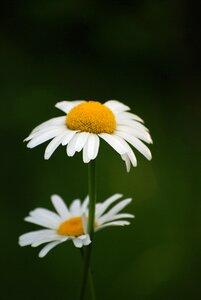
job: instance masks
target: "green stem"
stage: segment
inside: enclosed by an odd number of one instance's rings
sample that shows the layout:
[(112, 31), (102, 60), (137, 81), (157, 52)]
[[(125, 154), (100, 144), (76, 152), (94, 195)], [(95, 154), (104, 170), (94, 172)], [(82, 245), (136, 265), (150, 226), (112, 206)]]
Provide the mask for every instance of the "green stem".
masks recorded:
[(88, 232), (92, 241), (94, 233), (95, 208), (96, 202), (96, 183), (95, 164), (95, 160), (92, 160), (89, 164), (89, 171), (88, 176), (89, 184), (88, 189), (89, 187), (89, 209), (88, 228)]
[[(91, 297), (92, 300), (95, 300), (96, 299), (95, 295), (95, 291), (93, 277), (90, 267), (89, 268), (88, 274), (89, 272), (88, 277), (89, 275), (89, 286)], [(84, 250), (83, 248), (79, 249), (81, 250), (80, 253), (81, 251), (81, 256), (84, 263), (85, 252), (84, 254)]]
[[(96, 187), (95, 166), (95, 160), (92, 160), (89, 164), (88, 182), (89, 182), (89, 206), (88, 227), (88, 232), (90, 236), (91, 241), (93, 241), (94, 231), (95, 210), (96, 200)], [(90, 262), (92, 249), (92, 242), (90, 245), (86, 247), (85, 255), (84, 258), (83, 271), (81, 287), (80, 291), (79, 300), (83, 300), (85, 295), (87, 280), (88, 279)], [(91, 299), (95, 300), (95, 296), (94, 292), (91, 292), (93, 298)], [(92, 276), (91, 274), (89, 279), (92, 284), (92, 277)], [(91, 287), (93, 285), (91, 284), (90, 284)]]
[(94, 282), (92, 273), (90, 267), (89, 269), (89, 284), (90, 288), (91, 298), (92, 300), (96, 300), (95, 293)]

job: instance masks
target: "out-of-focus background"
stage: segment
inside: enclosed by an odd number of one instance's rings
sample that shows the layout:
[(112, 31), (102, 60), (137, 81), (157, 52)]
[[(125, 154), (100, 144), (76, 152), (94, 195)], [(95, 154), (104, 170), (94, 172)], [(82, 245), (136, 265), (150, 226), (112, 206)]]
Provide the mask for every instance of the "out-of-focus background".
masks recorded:
[(20, 248), (17, 243), (19, 234), (39, 228), (23, 221), (28, 212), (37, 206), (51, 208), (50, 195), (57, 192), (69, 203), (76, 198), (84, 198), (87, 193), (87, 166), (83, 164), (80, 153), (72, 158), (66, 157), (64, 148), (60, 147), (48, 162), (43, 159), (45, 144), (30, 151), (22, 141), (36, 125), (52, 117), (63, 114), (53, 106), (58, 100), (93, 99), (103, 102), (109, 99), (118, 99), (131, 107), (132, 111), (141, 116), (151, 131), (154, 143), (150, 148), (154, 158), (150, 163), (137, 152), (138, 166), (127, 174), (123, 163), (118, 155), (102, 141), (97, 163), (98, 175), (98, 200), (102, 201), (115, 192), (133, 197), (133, 203), (125, 210), (136, 215), (130, 227), (107, 229), (96, 234), (93, 256), (93, 268), (98, 299), (110, 300), (117, 299), (157, 300), (200, 299), (201, 295), (200, 279), (201, 267), (201, 210), (199, 181), (200, 139), (199, 123), (201, 109), (199, 104), (200, 90), (200, 11), (195, 2), (175, 0), (163, 1), (138, 1), (120, 0), (114, 1), (48, 0), (6, 1), (1, 5), (0, 49), (1, 77), (0, 85), (1, 111), (1, 279), (0, 300), (74, 299), (79, 285), (81, 261), (79, 251), (69, 242), (58, 246), (43, 259), (37, 257), (39, 250), (29, 247)]

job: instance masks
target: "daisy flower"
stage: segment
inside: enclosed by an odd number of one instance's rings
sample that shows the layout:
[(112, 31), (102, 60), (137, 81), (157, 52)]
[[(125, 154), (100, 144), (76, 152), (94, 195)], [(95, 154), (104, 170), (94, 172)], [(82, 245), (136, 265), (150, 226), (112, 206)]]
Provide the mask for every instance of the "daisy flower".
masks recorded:
[(135, 155), (129, 144), (130, 144), (149, 160), (152, 158), (151, 152), (143, 142), (150, 144), (152, 141), (149, 131), (143, 124), (143, 120), (133, 113), (129, 112), (130, 108), (119, 101), (114, 100), (110, 100), (102, 104), (96, 101), (89, 101), (80, 100), (76, 101), (66, 101), (58, 102), (55, 106), (66, 114), (65, 115), (51, 119), (41, 124), (35, 128), (25, 140), (28, 141), (27, 148), (33, 148), (51, 139), (52, 139), (46, 148), (44, 156), (45, 159), (49, 159), (60, 144), (66, 147), (66, 152), (69, 157), (74, 156), (75, 153), (83, 150), (83, 159), (84, 163), (88, 163), (96, 158), (98, 154), (100, 142), (100, 138), (104, 140), (119, 154), (126, 164), (127, 171), (129, 171), (131, 166), (137, 166), (137, 161)]
[[(52, 195), (51, 198), (52, 203), (57, 213), (51, 211), (43, 208), (38, 208), (30, 212), (29, 216), (25, 218), (25, 221), (42, 226), (44, 229), (34, 231), (23, 234), (19, 238), (19, 242), (20, 246), (24, 246), (31, 245), (33, 248), (46, 243), (45, 247), (39, 252), (39, 257), (43, 257), (54, 247), (68, 240), (72, 240), (75, 247), (80, 248), (89, 245), (91, 241), (87, 231), (88, 207), (89, 199), (88, 195), (82, 203), (79, 199), (74, 200), (68, 208), (60, 196), (56, 195)], [(106, 227), (113, 226), (120, 226), (129, 225), (130, 223), (123, 218), (133, 218), (133, 214), (119, 213), (122, 209), (130, 203), (132, 199), (126, 199), (122, 200), (108, 210), (109, 206), (122, 197), (122, 194), (115, 194), (102, 203), (96, 203), (95, 213), (94, 230), (97, 231)]]

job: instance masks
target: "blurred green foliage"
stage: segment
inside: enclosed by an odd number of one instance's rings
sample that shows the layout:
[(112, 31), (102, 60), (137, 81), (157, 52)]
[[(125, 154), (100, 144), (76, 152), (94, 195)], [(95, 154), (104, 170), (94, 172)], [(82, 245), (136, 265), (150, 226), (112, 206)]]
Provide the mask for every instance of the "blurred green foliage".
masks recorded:
[(44, 145), (28, 151), (22, 141), (35, 126), (49, 118), (60, 115), (53, 105), (60, 100), (83, 99), (96, 99), (103, 102), (109, 99), (117, 99), (131, 106), (132, 111), (141, 116), (151, 130), (154, 144), (151, 148), (153, 160), (148, 162), (138, 154), (138, 166), (127, 175), (124, 165), (115, 152), (102, 142), (98, 162), (98, 200), (102, 201), (117, 191), (134, 198), (128, 210), (136, 215), (131, 226), (122, 229), (112, 228), (96, 234), (93, 257), (93, 268), (98, 299), (176, 300), (197, 299), (201, 298), (200, 277), (201, 232), (199, 172), (200, 144), (200, 40), (199, 8), (187, 1), (174, 0), (166, 1), (127, 1), (54, 0), (4, 1), (1, 12), (1, 90), (1, 184), (1, 260), (1, 285), (0, 300), (22, 299), (75, 299), (80, 277), (80, 255), (70, 242), (59, 246), (41, 261), (37, 256), (39, 249), (21, 248), (17, 245), (18, 235), (38, 227), (22, 221), (29, 211), (38, 206), (51, 208), (49, 197), (53, 193), (59, 193), (69, 204), (73, 198), (84, 198), (87, 193), (87, 167), (83, 164), (79, 154), (72, 158), (66, 157), (64, 148), (60, 147), (48, 162), (43, 159)]

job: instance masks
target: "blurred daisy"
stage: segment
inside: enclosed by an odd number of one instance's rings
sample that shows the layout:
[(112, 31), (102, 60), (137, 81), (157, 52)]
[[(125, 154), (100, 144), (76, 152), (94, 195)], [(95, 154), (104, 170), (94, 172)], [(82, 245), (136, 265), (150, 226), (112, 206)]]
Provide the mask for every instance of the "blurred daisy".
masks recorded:
[(129, 144), (130, 144), (149, 160), (152, 158), (149, 148), (142, 142), (153, 143), (148, 129), (142, 124), (143, 120), (135, 114), (128, 112), (130, 108), (118, 101), (114, 100), (107, 101), (106, 103), (102, 104), (96, 101), (64, 101), (60, 102), (55, 105), (58, 109), (62, 110), (65, 114), (64, 116), (53, 118), (37, 126), (25, 140), (28, 141), (27, 148), (33, 148), (51, 139), (52, 140), (46, 148), (44, 156), (48, 160), (60, 144), (66, 147), (66, 152), (68, 156), (74, 156), (75, 153), (83, 150), (83, 160), (85, 164), (96, 158), (99, 150), (100, 138), (106, 141), (121, 157), (126, 162), (127, 171), (129, 171), (131, 164), (136, 167), (137, 163), (135, 155)]
[[(43, 244), (48, 244), (39, 252), (39, 257), (43, 257), (54, 247), (68, 240), (72, 240), (76, 248), (80, 248), (89, 245), (91, 241), (87, 231), (88, 205), (89, 199), (87, 196), (82, 204), (79, 198), (73, 201), (69, 208), (65, 204), (61, 197), (57, 195), (53, 195), (51, 198), (52, 203), (57, 213), (51, 211), (43, 208), (38, 208), (30, 212), (29, 216), (25, 218), (25, 221), (45, 227), (45, 229), (38, 230), (26, 233), (19, 237), (19, 242), (20, 246), (24, 246), (31, 245), (33, 248)], [(127, 221), (121, 219), (128, 218), (133, 218), (133, 215), (124, 213), (118, 214), (122, 209), (131, 202), (131, 199), (126, 199), (121, 201), (106, 212), (111, 204), (120, 199), (123, 196), (120, 194), (116, 194), (101, 203), (96, 204), (94, 228), (95, 231), (111, 226), (122, 226), (131, 224)]]

